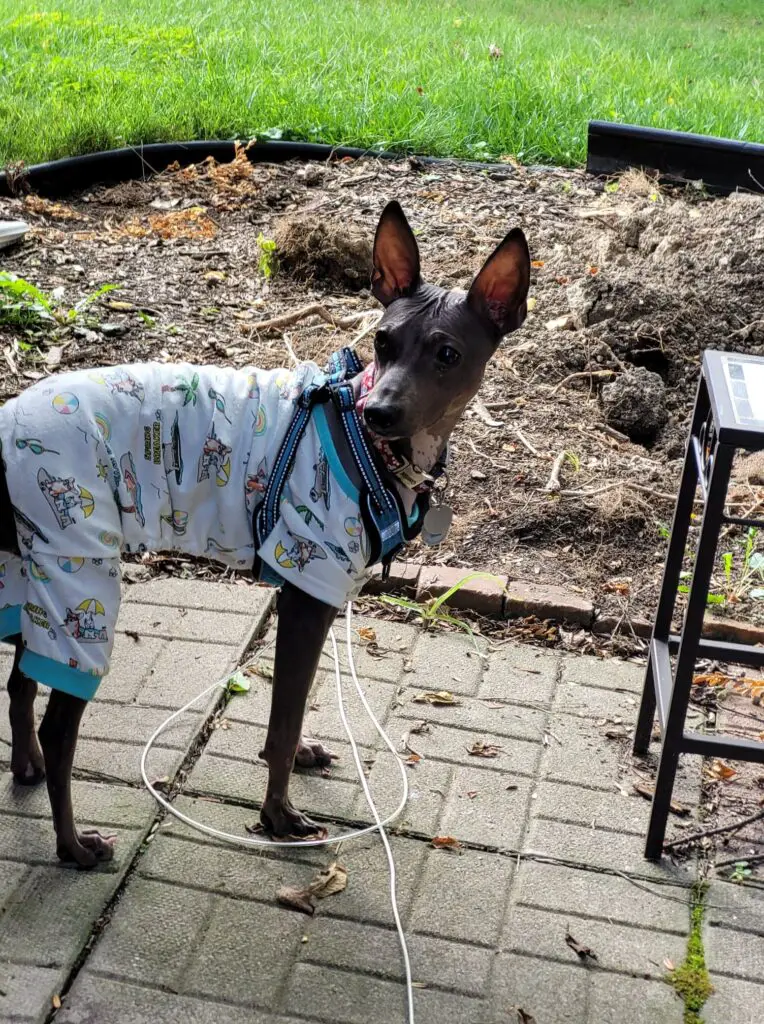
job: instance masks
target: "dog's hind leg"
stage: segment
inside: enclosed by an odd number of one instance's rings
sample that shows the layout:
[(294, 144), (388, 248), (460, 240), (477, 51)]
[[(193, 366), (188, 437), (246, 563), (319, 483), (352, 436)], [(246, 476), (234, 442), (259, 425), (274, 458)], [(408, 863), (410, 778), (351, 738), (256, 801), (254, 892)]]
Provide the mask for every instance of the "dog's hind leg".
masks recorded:
[(75, 862), (80, 868), (90, 868), (103, 861), (110, 860), (113, 855), (114, 837), (104, 837), (94, 830), (78, 832), (74, 820), (71, 790), (71, 774), (79, 727), (87, 701), (53, 689), (39, 732), (45, 763), (48, 790), (57, 840), (57, 855), (63, 862)]
[[(268, 786), (260, 817), (265, 828), (276, 836), (306, 837), (321, 832), (320, 827), (292, 805), (287, 792), (298, 749), (306, 701), (327, 634), (336, 614), (335, 609), (286, 583), (278, 597), (278, 622), (271, 711), (265, 747), (260, 756), (267, 761), (269, 769)], [(303, 756), (310, 750), (314, 758), (321, 755), (303, 741)], [(321, 754), (328, 758), (329, 754), (321, 748)]]
[(16, 648), (14, 662), (8, 682), (8, 691), (10, 699), (9, 715), (11, 730), (11, 769), (15, 782), (21, 785), (33, 785), (39, 783), (45, 776), (43, 756), (38, 743), (35, 728), (34, 702), (37, 691), (37, 683), (22, 673), (19, 666), (22, 653), (24, 649), (20, 637), (15, 637)]

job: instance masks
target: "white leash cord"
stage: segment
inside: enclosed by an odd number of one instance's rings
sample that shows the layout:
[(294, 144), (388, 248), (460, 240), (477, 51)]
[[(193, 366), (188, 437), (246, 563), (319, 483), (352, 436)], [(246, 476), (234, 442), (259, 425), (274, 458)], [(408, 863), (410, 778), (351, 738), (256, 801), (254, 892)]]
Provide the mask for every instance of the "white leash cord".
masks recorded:
[(212, 684), (178, 710), (172, 713), (152, 734), (141, 753), (140, 770), (144, 784), (156, 801), (173, 816), (195, 830), (235, 845), (254, 847), (272, 846), (283, 847), (319, 847), (358, 838), (376, 831), (380, 834), (389, 866), (391, 906), (404, 961), (408, 1012), (408, 1024), (414, 1024), (413, 987), (409, 953), (397, 905), (395, 864), (387, 835), (383, 827), (399, 817), (407, 802), (409, 788), (405, 765), (371, 709), (358, 679), (352, 652), (352, 604), (348, 602), (346, 613), (346, 637), (349, 668), (357, 693), (366, 712), (377, 732), (394, 757), (401, 773), (402, 785), (402, 797), (397, 807), (389, 816), (382, 820), (373, 801), (355, 739), (352, 734), (345, 710), (337, 644), (334, 629), (330, 631), (335, 670), (338, 706), (342, 723), (348, 737), (364, 794), (376, 824), (331, 838), (278, 842), (268, 839), (231, 834), (196, 821), (186, 815), (167, 800), (149, 781), (146, 764), (150, 752), (157, 739), (179, 717), (217, 688), (226, 690), (229, 676)]

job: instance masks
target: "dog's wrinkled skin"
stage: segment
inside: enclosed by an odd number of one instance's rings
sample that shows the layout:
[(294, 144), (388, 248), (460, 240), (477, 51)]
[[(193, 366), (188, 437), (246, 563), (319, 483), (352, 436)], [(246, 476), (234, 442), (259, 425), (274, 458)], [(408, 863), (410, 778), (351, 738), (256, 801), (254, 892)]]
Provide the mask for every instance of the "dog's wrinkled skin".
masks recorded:
[[(504, 335), (520, 327), (525, 318), (530, 271), (528, 248), (522, 231), (511, 231), (486, 262), (467, 292), (445, 290), (422, 282), (417, 243), (398, 203), (389, 203), (382, 215), (375, 239), (372, 291), (385, 308), (375, 342), (375, 384), (364, 405), (364, 418), (371, 433), (394, 443), (424, 472), (432, 468), (450, 434), (483, 379), (486, 365)], [(323, 830), (291, 804), (288, 789), (293, 768), (328, 767), (335, 755), (315, 741), (301, 738), (304, 710), (319, 658), (337, 610), (285, 583), (278, 597), (278, 625), (271, 711), (266, 741), (261, 756), (268, 764), (268, 783), (261, 813), (262, 825), (274, 836), (309, 837)], [(76, 829), (71, 798), (71, 772), (84, 700), (53, 690), (36, 740), (33, 703), (38, 686), (18, 670), (22, 646), (19, 637), (9, 685), (12, 740), (11, 769), (16, 784), (28, 785), (47, 780), (60, 860), (88, 868), (112, 857), (114, 838)], [(8, 492), (0, 461), (0, 550), (16, 550), (15, 528)], [(358, 474), (347, 453), (341, 429), (329, 411), (330, 425), (340, 454), (352, 477)], [(358, 395), (361, 376), (352, 383)]]

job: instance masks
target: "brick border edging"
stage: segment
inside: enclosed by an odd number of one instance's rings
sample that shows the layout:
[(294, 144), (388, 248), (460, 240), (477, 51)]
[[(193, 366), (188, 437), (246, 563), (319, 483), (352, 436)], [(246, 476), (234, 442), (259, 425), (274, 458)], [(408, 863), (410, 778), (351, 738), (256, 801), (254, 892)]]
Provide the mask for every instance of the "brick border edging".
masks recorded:
[[(554, 619), (589, 629), (597, 635), (632, 634), (642, 639), (650, 639), (653, 623), (645, 618), (620, 619), (612, 614), (601, 615), (591, 601), (580, 595), (557, 585), (517, 581), (502, 574), (491, 580), (480, 577), (467, 582), (445, 602), (452, 608), (472, 611), (491, 618), (504, 619), (533, 615), (540, 619)], [(392, 562), (388, 578), (383, 581), (380, 567), (376, 566), (369, 581), (363, 589), (363, 594), (387, 594), (421, 601), (440, 596), (471, 573), (469, 569), (432, 566), (418, 561)], [(764, 628), (738, 620), (709, 617), (704, 624), (703, 636), (712, 639), (748, 644), (764, 644)]]

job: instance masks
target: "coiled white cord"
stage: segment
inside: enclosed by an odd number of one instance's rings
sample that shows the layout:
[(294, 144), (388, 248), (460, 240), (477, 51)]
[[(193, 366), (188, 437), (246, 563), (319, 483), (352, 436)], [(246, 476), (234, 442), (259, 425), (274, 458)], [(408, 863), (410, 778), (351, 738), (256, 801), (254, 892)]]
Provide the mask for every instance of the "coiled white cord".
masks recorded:
[(238, 846), (318, 847), (361, 837), (375, 831), (379, 832), (387, 857), (389, 869), (391, 906), (404, 962), (407, 997), (408, 1024), (414, 1024), (413, 986), (409, 954), (397, 904), (395, 863), (384, 827), (400, 815), (408, 801), (408, 780), (405, 766), (391, 741), (380, 725), (369, 704), (358, 679), (352, 652), (352, 604), (348, 602), (346, 610), (346, 638), (349, 669), (358, 695), (365, 710), (380, 737), (393, 755), (400, 770), (402, 782), (402, 797), (395, 810), (382, 821), (371, 794), (358, 749), (345, 710), (337, 643), (333, 628), (330, 635), (333, 652), (339, 713), (349, 741), (364, 795), (374, 818), (375, 824), (331, 838), (313, 839), (278, 842), (269, 839), (238, 835), (225, 832), (190, 818), (168, 801), (149, 781), (146, 765), (149, 753), (160, 735), (179, 717), (217, 688), (226, 690), (229, 676), (212, 684), (178, 710), (172, 713), (153, 733), (142, 751), (140, 769), (144, 784), (155, 800), (173, 816), (195, 830)]

